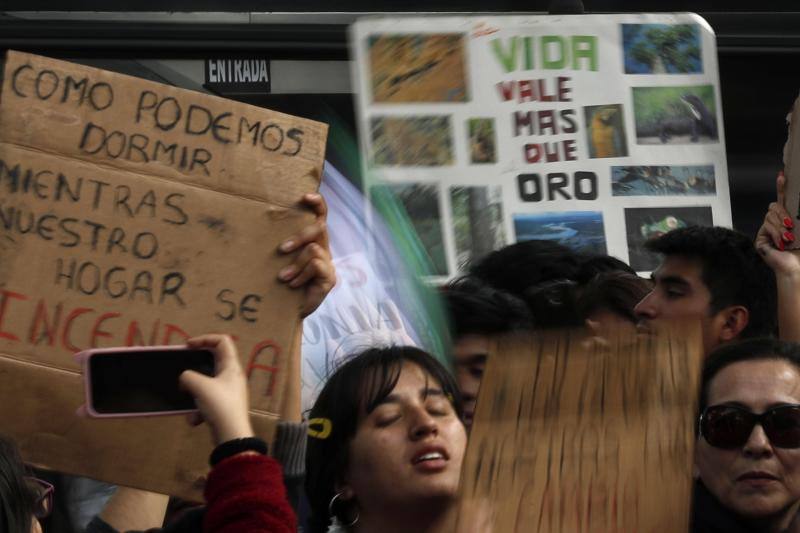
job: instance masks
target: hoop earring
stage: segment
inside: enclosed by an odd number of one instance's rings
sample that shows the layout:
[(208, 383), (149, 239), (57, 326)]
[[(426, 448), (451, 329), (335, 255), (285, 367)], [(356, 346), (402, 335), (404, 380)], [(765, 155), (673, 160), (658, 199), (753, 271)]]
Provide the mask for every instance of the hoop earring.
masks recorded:
[[(335, 513), (333, 509), (335, 502), (342, 497), (343, 491), (340, 491), (335, 494), (330, 501), (328, 506), (329, 516), (336, 518)], [(351, 522), (347, 524), (341, 524), (345, 527), (351, 527), (357, 523), (360, 517), (360, 512), (357, 510), (355, 518)], [(346, 500), (341, 500), (340, 503), (345, 501)]]

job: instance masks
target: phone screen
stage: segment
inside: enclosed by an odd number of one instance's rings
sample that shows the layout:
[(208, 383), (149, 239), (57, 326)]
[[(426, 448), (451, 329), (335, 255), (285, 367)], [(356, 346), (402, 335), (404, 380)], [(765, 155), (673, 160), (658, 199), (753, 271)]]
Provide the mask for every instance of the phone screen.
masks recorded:
[(139, 351), (98, 354), (89, 358), (89, 365), (91, 385), (92, 406), (95, 411), (102, 414), (155, 412), (197, 409), (193, 397), (179, 388), (179, 376), (185, 370), (191, 369), (210, 376), (214, 376), (214, 357), (212, 352), (207, 350), (160, 350), (158, 351)]

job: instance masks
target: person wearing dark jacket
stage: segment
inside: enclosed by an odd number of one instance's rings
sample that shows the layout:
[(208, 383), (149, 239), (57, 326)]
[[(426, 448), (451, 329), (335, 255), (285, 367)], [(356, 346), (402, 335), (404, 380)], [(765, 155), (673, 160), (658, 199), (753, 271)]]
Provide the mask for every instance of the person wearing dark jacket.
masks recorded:
[(727, 345), (711, 353), (704, 369), (700, 400), (699, 435), (696, 449), (695, 464), (699, 476), (694, 498), (691, 532), (696, 533), (800, 533), (800, 395), (800, 345), (768, 338), (758, 338)]

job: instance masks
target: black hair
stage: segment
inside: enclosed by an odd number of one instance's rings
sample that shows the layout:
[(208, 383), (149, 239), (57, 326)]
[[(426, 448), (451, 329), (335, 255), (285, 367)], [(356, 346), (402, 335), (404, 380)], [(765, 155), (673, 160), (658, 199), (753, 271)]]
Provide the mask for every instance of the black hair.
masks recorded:
[(651, 282), (634, 274), (618, 270), (604, 272), (597, 275), (583, 288), (577, 302), (579, 316), (583, 319), (589, 318), (592, 313), (600, 309), (607, 309), (625, 318), (635, 324), (638, 320), (634, 312), (635, 307), (648, 293), (652, 288)]
[(577, 301), (581, 288), (575, 280), (561, 278), (542, 282), (525, 290), (522, 297), (534, 317), (534, 323), (537, 328), (579, 327), (583, 322), (577, 313)]
[(440, 292), (444, 299), (445, 309), (450, 320), (451, 337), (455, 341), (462, 336), (470, 334), (487, 335), (501, 334), (527, 328), (531, 323), (531, 314), (523, 301), (512, 295), (492, 287), (473, 277), (466, 276), (454, 280), (440, 288)]
[(749, 319), (739, 338), (746, 338), (773, 335), (777, 326), (777, 292), (774, 272), (763, 260), (748, 237), (741, 233), (727, 228), (691, 226), (674, 230), (644, 243), (647, 250), (669, 256), (682, 256), (700, 261), (702, 268), (702, 280), (711, 294), (711, 314), (733, 305), (741, 305), (748, 309)]
[(36, 495), (26, 480), (27, 473), (16, 445), (10, 440), (0, 435), (0, 531), (7, 533), (30, 533), (36, 499)]
[(701, 413), (708, 405), (708, 389), (711, 381), (721, 370), (735, 363), (746, 361), (770, 359), (787, 362), (793, 365), (800, 371), (800, 344), (784, 341), (769, 337), (760, 337), (724, 344), (713, 351), (705, 361), (702, 377), (702, 385), (699, 404)]
[[(363, 413), (370, 413), (396, 386), (404, 363), (408, 362), (416, 364), (441, 385), (442, 391), (451, 402), (458, 417), (462, 417), (460, 394), (453, 376), (435, 358), (415, 347), (392, 346), (381, 348), (372, 348), (349, 358), (332, 374), (325, 384), (309, 414), (310, 421), (320, 418), (330, 420), (330, 432), (324, 439), (310, 435), (307, 442), (305, 487), (311, 510), (308, 529), (312, 533), (325, 533), (330, 522), (328, 506), (336, 491), (336, 483), (341, 482), (349, 464), (349, 444), (355, 435)], [(353, 517), (339, 516), (342, 523), (348, 523)]]
[(491, 253), (470, 268), (469, 274), (497, 289), (503, 290), (517, 296), (522, 296), (525, 290), (540, 283), (557, 279), (573, 279), (579, 268), (578, 255), (567, 247), (550, 240), (529, 240), (506, 246)]
[[(542, 283), (527, 290), (524, 295), (524, 300), (533, 314), (535, 325), (542, 328), (563, 327), (575, 327), (582, 326), (591, 313), (603, 307), (635, 323), (637, 320), (634, 313), (635, 306), (651, 289), (650, 282), (632, 273), (614, 267), (607, 270), (601, 270), (584, 284), (574, 280), (561, 279)], [(599, 264), (614, 265), (617, 260), (608, 256), (594, 256), (599, 260)], [(609, 262), (606, 258), (614, 260)]]
[(621, 260), (612, 256), (603, 254), (582, 254), (578, 256), (578, 269), (574, 276), (575, 281), (582, 284), (588, 283), (598, 275), (611, 272), (624, 272), (635, 276), (637, 271)]

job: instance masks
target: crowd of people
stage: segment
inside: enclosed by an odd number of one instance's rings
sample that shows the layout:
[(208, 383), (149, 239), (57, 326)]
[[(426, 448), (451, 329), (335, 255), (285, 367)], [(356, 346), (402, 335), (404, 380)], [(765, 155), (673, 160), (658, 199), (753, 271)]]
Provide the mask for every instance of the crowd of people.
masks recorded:
[[(755, 240), (733, 230), (719, 227), (688, 227), (674, 230), (647, 242), (648, 249), (662, 257), (650, 280), (641, 277), (623, 262), (612, 257), (575, 252), (551, 241), (524, 241), (496, 251), (470, 267), (467, 274), (438, 288), (450, 321), (452, 371), (431, 355), (412, 346), (374, 346), (344, 359), (328, 377), (304, 423), (292, 420), (282, 423), (272, 449), (254, 434), (249, 419), (246, 381), (232, 339), (218, 334), (191, 339), (190, 346), (214, 349), (217, 375), (210, 377), (188, 371), (181, 376), (181, 386), (195, 397), (200, 419), (209, 425), (216, 445), (204, 494), (207, 502), (163, 526), (167, 497), (120, 486), (85, 530), (96, 533), (162, 528), (166, 531), (284, 531), (381, 533), (438, 531), (452, 518), (463, 460), (475, 414), (481, 380), (489, 357), (494, 338), (514, 332), (569, 326), (592, 342), (606, 342), (610, 334), (644, 335), (663, 320), (686, 319), (700, 323), (704, 364), (697, 416), (697, 439), (694, 460), (695, 483), (690, 530), (694, 532), (800, 532), (800, 343), (800, 255), (785, 248), (792, 240), (793, 217), (784, 209), (784, 177), (778, 175), (778, 198), (769, 208)], [(59, 496), (48, 483), (33, 478), (10, 439), (0, 439), (0, 530), (12, 533), (36, 532)], [(281, 246), (283, 253), (297, 252), (297, 259), (278, 276), (306, 294), (303, 314), (317, 307), (335, 282), (325, 226), (326, 205), (319, 195), (304, 200), (317, 214), (317, 221)]]

